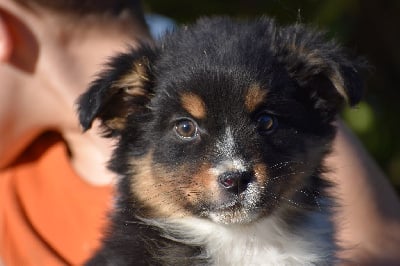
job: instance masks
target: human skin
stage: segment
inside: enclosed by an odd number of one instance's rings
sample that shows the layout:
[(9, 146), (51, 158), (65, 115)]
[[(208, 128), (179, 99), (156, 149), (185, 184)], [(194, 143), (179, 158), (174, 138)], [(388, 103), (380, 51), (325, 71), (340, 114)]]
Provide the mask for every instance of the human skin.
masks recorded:
[[(105, 162), (109, 159), (112, 144), (109, 140), (100, 137), (97, 130), (92, 130), (83, 134), (78, 124), (75, 111), (75, 100), (82, 93), (109, 56), (126, 49), (126, 43), (135, 46), (138, 39), (144, 41), (148, 35), (130, 23), (131, 27), (125, 27), (123, 16), (118, 22), (86, 20), (84, 27), (40, 9), (34, 13), (17, 5), (14, 1), (0, 0), (0, 79), (2, 84), (0, 91), (0, 169), (6, 166), (44, 130), (53, 129), (61, 133), (71, 152), (71, 164), (81, 178), (90, 184), (100, 186), (112, 183), (114, 175), (105, 168)], [(363, 265), (393, 264), (400, 263), (400, 204), (396, 194), (384, 175), (351, 132), (340, 121), (338, 125), (339, 131), (334, 146), (334, 152), (327, 162), (332, 171), (327, 177), (336, 184), (331, 192), (340, 202), (335, 219), (338, 229), (337, 238), (348, 248), (341, 255)]]
[[(75, 102), (78, 97), (86, 88), (95, 75), (109, 57), (114, 54), (125, 50), (128, 43), (134, 47), (139, 39), (144, 42), (148, 37), (145, 31), (134, 27), (134, 23), (123, 16), (114, 22), (107, 20), (88, 18), (79, 22), (84, 25), (77, 25), (63, 17), (39, 9), (34, 12), (21, 7), (13, 1), (5, 0), (0, 0), (0, 78), (2, 85), (0, 92), (0, 168), (5, 166), (9, 163), (35, 138), (45, 130), (53, 129), (59, 131), (68, 144), (71, 154), (71, 164), (82, 178), (93, 185), (102, 185), (109, 184), (112, 180), (112, 175), (105, 167), (105, 163), (110, 156), (111, 145), (110, 141), (100, 137), (96, 129), (83, 134), (76, 117)], [(133, 27), (126, 27), (127, 23)]]
[(335, 221), (337, 228), (337, 238), (346, 249), (341, 253), (342, 257), (350, 259), (355, 265), (400, 265), (400, 202), (398, 196), (384, 174), (351, 131), (342, 122), (338, 121), (338, 133), (334, 143), (334, 151), (327, 161), (327, 165), (331, 170), (327, 177), (335, 184), (330, 193), (339, 201), (336, 211)]

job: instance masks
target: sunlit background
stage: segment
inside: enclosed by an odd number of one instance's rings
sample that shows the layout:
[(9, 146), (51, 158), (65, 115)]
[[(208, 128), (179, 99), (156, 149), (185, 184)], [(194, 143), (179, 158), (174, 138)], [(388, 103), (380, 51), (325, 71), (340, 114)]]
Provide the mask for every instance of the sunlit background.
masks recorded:
[(265, 15), (273, 17), (281, 24), (300, 22), (305, 23), (326, 31), (328, 36), (336, 39), (355, 53), (366, 57), (372, 67), (372, 71), (366, 77), (366, 93), (363, 102), (353, 109), (343, 111), (343, 118), (363, 142), (365, 146), (388, 176), (400, 193), (400, 57), (400, 1), (396, 0), (379, 1), (375, 0), (235, 0), (210, 0), (194, 1), (172, 0), (144, 0), (145, 12), (163, 15), (174, 20), (177, 24), (190, 23), (200, 16), (223, 14), (244, 18)]

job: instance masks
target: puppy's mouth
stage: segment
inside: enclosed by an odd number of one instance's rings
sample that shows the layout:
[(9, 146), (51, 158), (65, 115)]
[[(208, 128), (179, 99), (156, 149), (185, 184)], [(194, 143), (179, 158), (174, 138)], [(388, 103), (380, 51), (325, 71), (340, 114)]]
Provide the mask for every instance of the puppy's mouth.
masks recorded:
[(263, 209), (261, 205), (261, 199), (259, 190), (255, 184), (247, 186), (249, 187), (246, 190), (239, 194), (233, 195), (231, 194), (221, 193), (220, 198), (216, 203), (209, 207), (208, 211), (202, 213), (214, 222), (225, 224), (246, 224), (251, 223), (257, 220), (261, 217), (264, 213)]

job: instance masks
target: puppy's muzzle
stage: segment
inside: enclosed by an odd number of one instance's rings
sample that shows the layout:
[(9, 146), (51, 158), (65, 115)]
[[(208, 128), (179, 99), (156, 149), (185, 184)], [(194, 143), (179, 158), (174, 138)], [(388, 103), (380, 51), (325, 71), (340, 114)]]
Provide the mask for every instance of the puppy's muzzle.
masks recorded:
[(222, 174), (218, 177), (218, 180), (221, 186), (227, 191), (231, 193), (239, 195), (240, 194), (245, 191), (250, 183), (254, 181), (254, 175), (252, 172), (246, 171), (229, 171), (231, 172), (226, 172)]

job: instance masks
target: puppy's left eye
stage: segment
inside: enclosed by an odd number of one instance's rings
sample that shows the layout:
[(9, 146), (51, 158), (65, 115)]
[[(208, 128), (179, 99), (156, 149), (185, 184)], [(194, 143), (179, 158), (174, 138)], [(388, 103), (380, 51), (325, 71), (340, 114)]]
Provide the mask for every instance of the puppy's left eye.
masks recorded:
[(275, 117), (266, 113), (261, 113), (257, 118), (257, 127), (258, 131), (262, 134), (267, 134), (271, 133), (276, 129), (277, 125), (277, 121)]
[(190, 140), (198, 136), (198, 128), (196, 123), (190, 119), (182, 119), (178, 121), (177, 121), (174, 128), (175, 131), (178, 136), (186, 140)]

